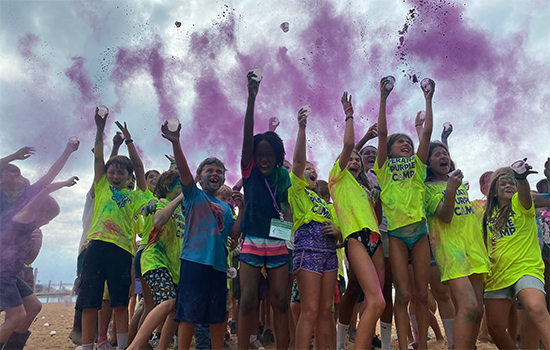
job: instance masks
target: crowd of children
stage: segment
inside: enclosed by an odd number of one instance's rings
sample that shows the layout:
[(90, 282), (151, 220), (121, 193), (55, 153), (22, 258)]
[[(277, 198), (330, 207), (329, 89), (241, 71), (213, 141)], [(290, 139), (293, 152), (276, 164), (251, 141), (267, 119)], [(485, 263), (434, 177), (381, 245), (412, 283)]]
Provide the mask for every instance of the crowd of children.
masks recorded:
[[(275, 131), (279, 121), (270, 121), (270, 131), (254, 135), (254, 110), (262, 78), (253, 70), (248, 73), (248, 98), (244, 123), (241, 165), (242, 177), (232, 190), (226, 183), (224, 161), (211, 156), (202, 161), (194, 173), (190, 168), (180, 138), (180, 128), (163, 123), (160, 134), (171, 144), (170, 168), (165, 171), (145, 170), (126, 123), (115, 122), (120, 130), (113, 139), (113, 150), (107, 162), (104, 158), (104, 130), (110, 118), (99, 109), (95, 112), (94, 181), (86, 197), (75, 287), (78, 294), (72, 339), (82, 350), (109, 349), (167, 349), (172, 343), (181, 350), (190, 348), (194, 336), (196, 349), (227, 349), (227, 333), (237, 334), (238, 349), (261, 349), (265, 343), (274, 342), (277, 349), (345, 349), (347, 336), (357, 349), (390, 348), (393, 314), (400, 349), (428, 349), (429, 326), (440, 334), (432, 305), (438, 305), (449, 349), (475, 349), (479, 331), (487, 332), (499, 349), (550, 347), (550, 316), (548, 309), (550, 262), (550, 157), (544, 165), (544, 177), (532, 192), (526, 177), (536, 172), (523, 159), (479, 178), (483, 199), (471, 202), (463, 173), (455, 167), (447, 141), (453, 127), (445, 124), (441, 141), (432, 141), (435, 82), (428, 78), (421, 85), (426, 107), (415, 120), (419, 143), (416, 150), (411, 135), (387, 132), (386, 106), (395, 82), (392, 76), (381, 79), (378, 122), (355, 144), (353, 97), (346, 92), (342, 95), (343, 147), (325, 181), (320, 180), (314, 163), (307, 160), (307, 121), (311, 110), (306, 105), (297, 112), (298, 131), (292, 163), (285, 160), (284, 143)], [(12, 162), (30, 157), (35, 150), (28, 146), (0, 160), (0, 306), (6, 317), (0, 328), (0, 349), (22, 349), (30, 335), (29, 327), (42, 305), (21, 277), (24, 266), (35, 259), (40, 248), (41, 228), (60, 213), (59, 206), (50, 195), (54, 191), (75, 185), (78, 178), (52, 183), (79, 144), (72, 139), (59, 159), (39, 181), (31, 185)], [(121, 144), (126, 143), (129, 157), (117, 155)], [(380, 319), (381, 340), (374, 333)], [(365, 143), (377, 137), (377, 147)], [(142, 296), (136, 309), (135, 298), (136, 293)]]

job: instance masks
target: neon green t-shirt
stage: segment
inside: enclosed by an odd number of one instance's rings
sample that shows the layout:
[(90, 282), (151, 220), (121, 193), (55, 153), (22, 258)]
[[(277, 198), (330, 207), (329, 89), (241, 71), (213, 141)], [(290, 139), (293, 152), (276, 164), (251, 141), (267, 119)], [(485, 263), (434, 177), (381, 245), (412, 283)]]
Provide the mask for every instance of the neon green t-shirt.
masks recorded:
[[(541, 251), (538, 242), (534, 203), (529, 210), (525, 209), (519, 201), (517, 192), (512, 199), (512, 209), (509, 219), (503, 229), (496, 231), (491, 222), (487, 223), (487, 244), (491, 265), (491, 273), (486, 282), (485, 291), (492, 291), (502, 289), (510, 286), (515, 283), (523, 276), (528, 275), (538, 278), (544, 283), (544, 265), (542, 259)], [(496, 207), (493, 213), (491, 219), (496, 219)]]
[(378, 182), (381, 188), (381, 199), (388, 224), (388, 231), (392, 231), (397, 229), (420, 221), (426, 218), (424, 207), (425, 193), (426, 166), (416, 154), (408, 158), (387, 158), (382, 168), (378, 168), (378, 160), (377, 158), (373, 169), (377, 176)]
[(377, 233), (379, 232), (374, 206), (368, 195), (347, 169), (348, 168), (341, 169), (338, 160), (329, 173), (329, 188), (333, 201), (339, 227), (341, 231), (344, 240), (352, 233), (360, 231), (365, 228)]
[(99, 182), (94, 181), (95, 195), (94, 213), (91, 228), (87, 237), (87, 241), (98, 240), (112, 243), (134, 255), (136, 251), (136, 239), (135, 222), (134, 217), (138, 215), (141, 208), (147, 204), (151, 199), (139, 190), (134, 191), (124, 188), (119, 191), (108, 183), (106, 175), (104, 175)]
[[(157, 232), (156, 230), (150, 235), (147, 245), (142, 254), (141, 263), (142, 274), (152, 270), (164, 267), (168, 269), (174, 283), (178, 285), (180, 272), (180, 261), (179, 256), (181, 253), (185, 228), (185, 218), (182, 209), (182, 205), (178, 205), (165, 225)], [(161, 199), (156, 206), (158, 211), (164, 208), (171, 202), (165, 199)]]
[[(336, 249), (338, 261), (338, 272), (339, 276), (345, 277), (344, 272), (344, 254), (345, 256), (344, 248), (338, 248)], [(337, 215), (335, 211), (334, 206), (332, 203), (327, 203), (328, 206), (331, 214), (333, 225), (334, 225), (340, 229), (340, 226), (338, 222)]]
[(436, 210), (439, 204), (444, 200), (447, 185), (445, 181), (426, 183), (426, 201), (425, 206), (431, 246), (438, 266), (441, 272), (441, 282), (461, 277), (465, 277), (475, 274), (489, 274), (489, 261), (483, 239), (481, 228), (476, 217), (475, 211), (469, 200), (466, 187), (462, 184), (457, 191), (455, 201), (454, 214), (449, 224), (443, 222), (436, 216)]
[[(144, 217), (142, 213), (140, 213), (141, 218), (140, 218), (142, 222), (140, 224), (138, 227), (139, 228), (138, 235), (141, 234), (141, 241), (140, 246), (146, 246), (149, 238), (149, 234), (151, 231), (153, 227), (153, 221), (154, 215), (145, 216)], [(147, 188), (147, 190), (143, 193), (149, 197), (153, 199), (158, 200), (157, 199), (151, 191)]]
[(307, 188), (308, 182), (303, 175), (302, 178), (298, 178), (295, 174), (291, 172), (290, 175), (291, 186), (288, 191), (289, 202), (293, 215), (293, 232), (303, 225), (313, 221), (321, 223), (325, 221), (333, 222), (331, 219), (331, 214), (326, 202), (322, 199), (313, 191)]

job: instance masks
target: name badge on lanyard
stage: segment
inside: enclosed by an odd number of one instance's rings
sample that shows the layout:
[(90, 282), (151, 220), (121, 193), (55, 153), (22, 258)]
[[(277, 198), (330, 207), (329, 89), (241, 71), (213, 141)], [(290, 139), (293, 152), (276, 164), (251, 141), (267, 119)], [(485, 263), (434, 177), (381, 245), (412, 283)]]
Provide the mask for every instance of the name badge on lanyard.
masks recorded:
[(269, 237), (272, 238), (290, 241), (291, 238), (293, 223), (284, 221), (283, 214), (278, 205), (276, 200), (277, 186), (276, 184), (274, 193), (266, 179), (264, 179), (267, 187), (272, 197), (274, 206), (276, 210), (279, 214), (279, 219), (273, 218), (271, 220), (269, 233)]

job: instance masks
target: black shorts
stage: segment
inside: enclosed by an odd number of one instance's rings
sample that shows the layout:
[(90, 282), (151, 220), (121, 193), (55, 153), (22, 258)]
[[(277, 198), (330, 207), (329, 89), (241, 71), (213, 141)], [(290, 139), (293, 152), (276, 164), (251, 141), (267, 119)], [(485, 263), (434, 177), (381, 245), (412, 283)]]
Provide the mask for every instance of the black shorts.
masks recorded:
[(189, 324), (216, 324), (225, 322), (226, 312), (226, 304), (228, 291), (227, 286), (227, 273), (216, 270), (211, 266), (205, 265), (184, 260), (181, 260), (180, 277), (178, 285), (177, 298), (175, 310), (175, 320), (185, 322)]
[(344, 246), (346, 257), (348, 257), (348, 243), (349, 239), (355, 239), (362, 243), (371, 258), (374, 255), (377, 249), (380, 245), (381, 241), (378, 233), (374, 233), (369, 229), (364, 229), (362, 230), (351, 234), (344, 240)]
[(144, 250), (144, 247), (143, 249), (139, 249), (138, 247), (138, 251), (137, 251), (133, 261), (134, 267), (135, 279), (140, 278), (142, 277), (141, 266), (141, 257)]
[(128, 306), (128, 299), (131, 282), (132, 255), (128, 252), (112, 243), (94, 240), (89, 243), (83, 263), (82, 276), (80, 283), (80, 293), (78, 296), (75, 309), (79, 310), (88, 309), (101, 309), (105, 280), (109, 291), (110, 307)]
[(23, 299), (33, 294), (32, 289), (19, 277), (13, 274), (9, 273), (0, 273), (0, 311), (8, 310), (14, 308), (23, 304)]

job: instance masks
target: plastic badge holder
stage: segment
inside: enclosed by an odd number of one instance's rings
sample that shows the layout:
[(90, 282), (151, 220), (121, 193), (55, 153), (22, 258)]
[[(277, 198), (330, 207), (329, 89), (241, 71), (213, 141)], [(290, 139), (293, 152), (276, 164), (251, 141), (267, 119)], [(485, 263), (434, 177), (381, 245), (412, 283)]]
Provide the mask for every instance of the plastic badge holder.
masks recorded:
[(288, 32), (289, 30), (289, 24), (288, 22), (285, 22), (281, 23), (280, 27), (284, 33)]
[(385, 79), (389, 80), (388, 81), (385, 85), (386, 90), (392, 90), (394, 88), (395, 82), (395, 77), (391, 76), (386, 76), (388, 77), (383, 78), (383, 80)]
[(525, 159), (514, 162), (510, 167), (518, 174), (522, 174), (526, 172), (527, 170), (525, 166), (525, 163), (527, 159), (526, 157)]
[(261, 68), (254, 68), (249, 71), (255, 75), (255, 77), (250, 78), (258, 82), (262, 82), (261, 81), (263, 77), (262, 73), (263, 73)]
[(168, 130), (172, 132), (176, 132), (180, 124), (180, 122), (177, 118), (173, 117), (172, 117), (167, 120), (167, 126)]
[(98, 109), (98, 115), (102, 117), (103, 117), (110, 112), (109, 111), (108, 109), (105, 105), (101, 105), (97, 107)]
[(430, 78), (424, 78), (421, 82), (421, 86), (423, 90), (427, 92), (431, 91), (431, 87), (432, 89), (430, 82)]
[(443, 124), (443, 127), (445, 131), (447, 131), (451, 129), (452, 128), (452, 124), (449, 122), (447, 122)]

